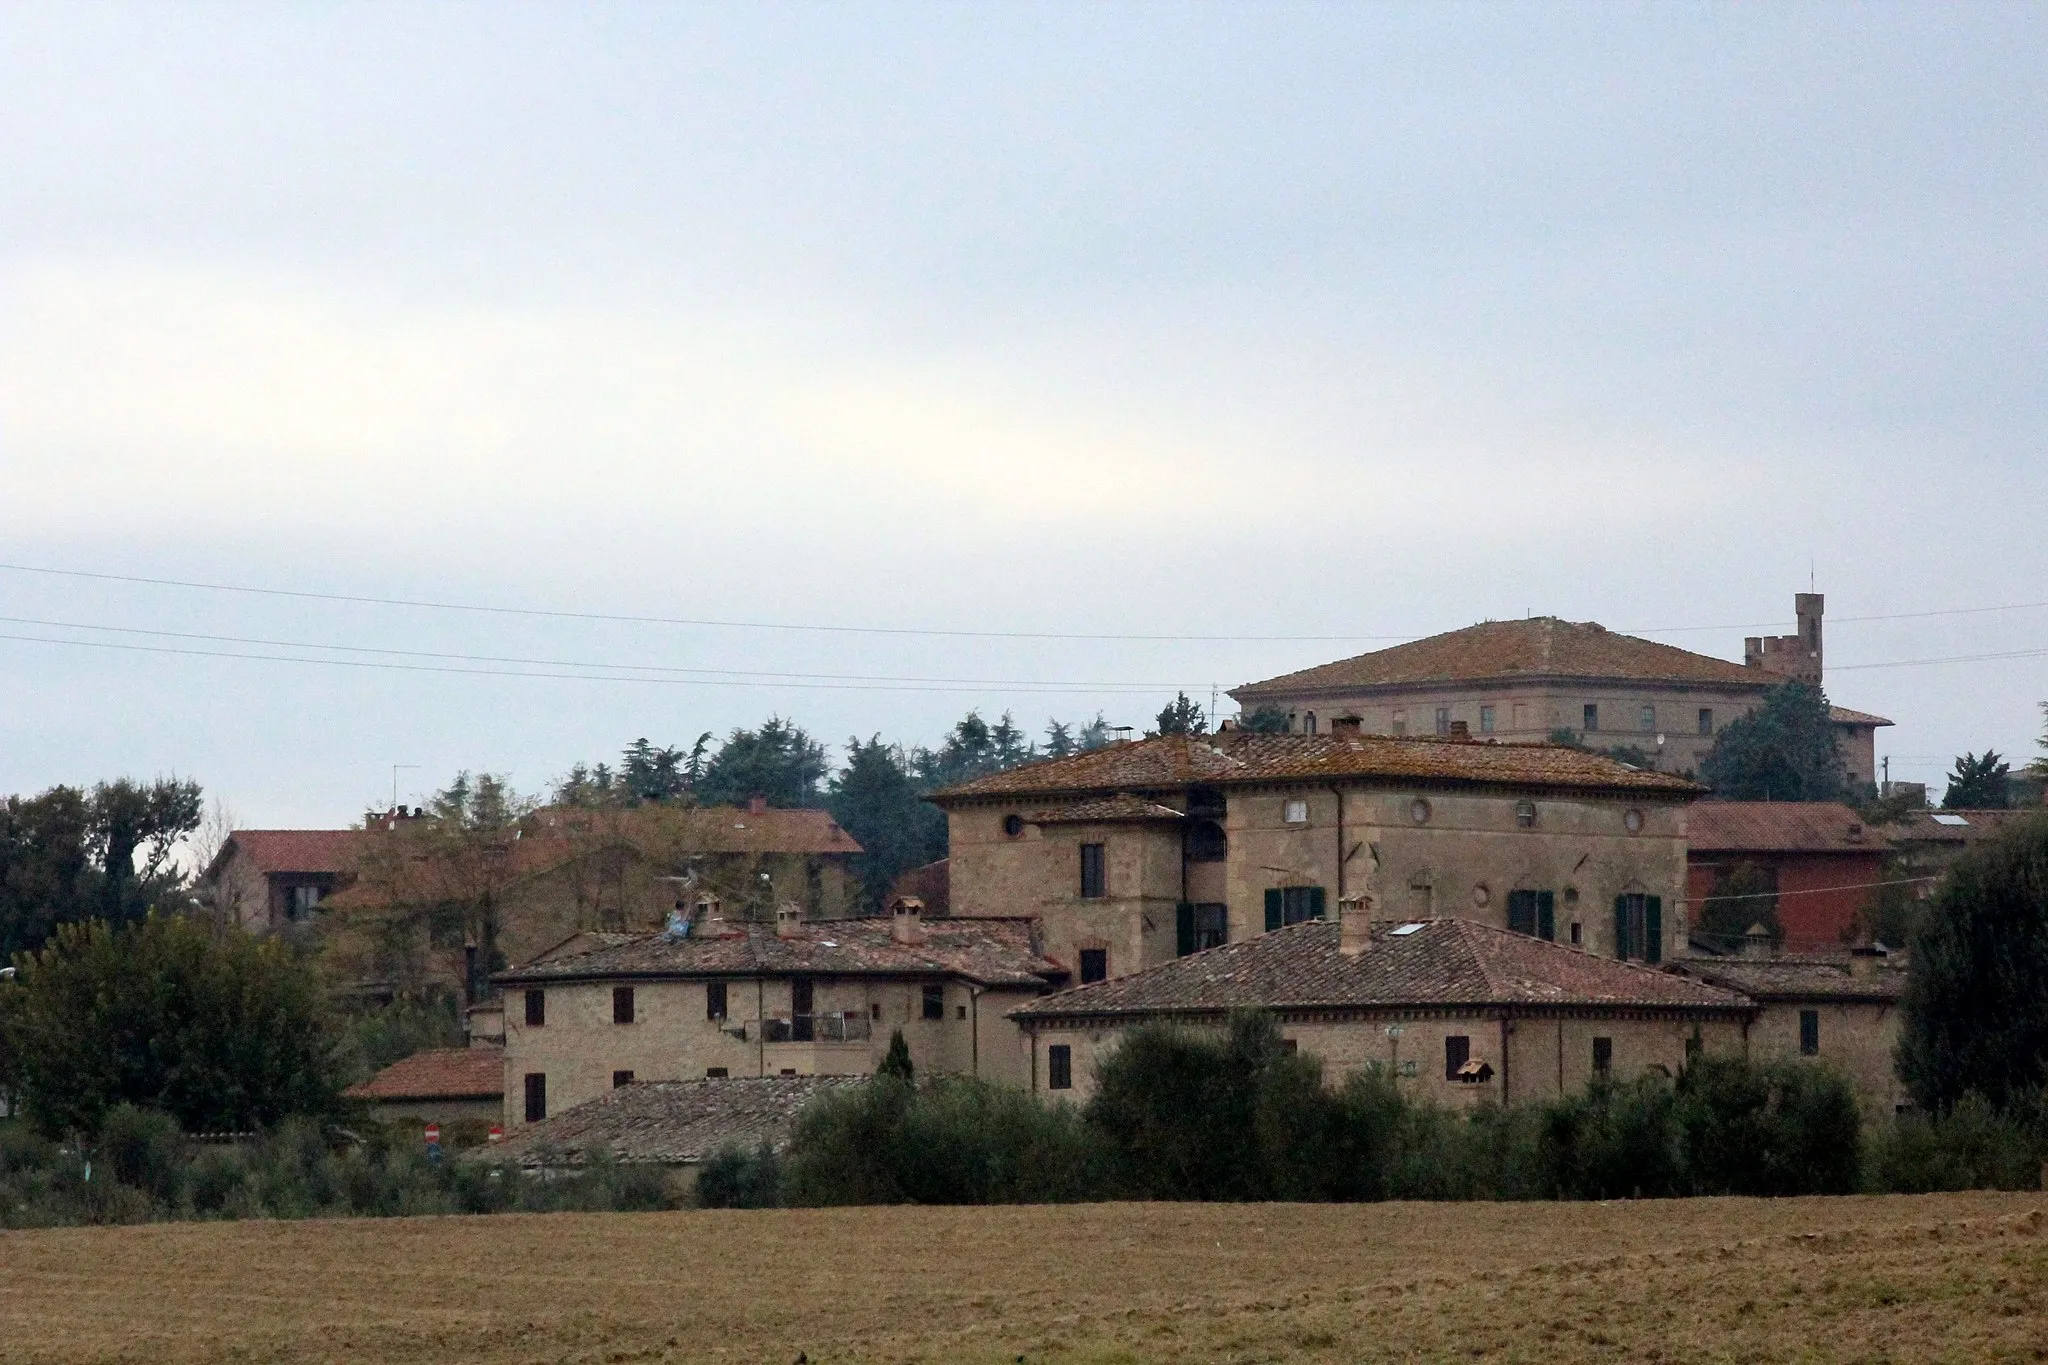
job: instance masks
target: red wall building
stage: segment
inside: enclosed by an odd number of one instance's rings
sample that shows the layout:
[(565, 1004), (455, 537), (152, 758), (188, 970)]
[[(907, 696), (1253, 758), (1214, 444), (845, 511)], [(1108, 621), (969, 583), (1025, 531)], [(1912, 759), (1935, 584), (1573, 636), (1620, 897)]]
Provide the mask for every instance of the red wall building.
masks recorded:
[[(1757, 866), (1774, 885), (1778, 918), (1785, 935), (1784, 949), (1794, 953), (1834, 950), (1855, 939), (1858, 919), (1882, 877), (1889, 844), (1849, 808), (1838, 803), (1744, 802), (1701, 802), (1688, 811), (1688, 897), (1696, 926), (1720, 876), (1746, 862)], [(1728, 951), (1737, 945), (1713, 943), (1713, 948)]]

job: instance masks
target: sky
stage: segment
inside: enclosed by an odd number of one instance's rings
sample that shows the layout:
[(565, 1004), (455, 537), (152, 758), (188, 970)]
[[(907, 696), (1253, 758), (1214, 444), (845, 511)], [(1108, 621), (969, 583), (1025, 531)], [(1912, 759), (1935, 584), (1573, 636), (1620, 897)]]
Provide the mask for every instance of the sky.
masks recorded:
[(640, 737), (681, 744), (781, 713), (840, 749), (850, 735), (932, 743), (965, 711), (1142, 725), (1165, 703), (1481, 620), (1552, 613), (1739, 659), (1744, 635), (1790, 629), (1794, 591), (1826, 592), (1831, 698), (1896, 720), (1878, 739), (1894, 777), (1935, 782), (1964, 749), (2034, 757), (2048, 685), (2048, 251), (2048, 10), (2037, 6), (401, 5), (9, 5), (0, 14), (0, 792), (172, 773), (196, 779), (244, 826), (335, 825), (481, 769), (533, 790)]

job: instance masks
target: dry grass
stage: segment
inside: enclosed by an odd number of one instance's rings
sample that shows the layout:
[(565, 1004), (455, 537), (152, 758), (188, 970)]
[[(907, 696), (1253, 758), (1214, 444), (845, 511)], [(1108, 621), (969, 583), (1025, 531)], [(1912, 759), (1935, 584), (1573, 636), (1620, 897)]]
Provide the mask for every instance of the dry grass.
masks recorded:
[(0, 1357), (9, 1362), (451, 1362), (810, 1361), (1052, 1362), (1485, 1360), (1508, 1361), (2048, 1360), (2048, 1244), (2040, 1195), (1987, 1195), (1569, 1205), (1195, 1206), (729, 1212), (155, 1226), (0, 1234)]

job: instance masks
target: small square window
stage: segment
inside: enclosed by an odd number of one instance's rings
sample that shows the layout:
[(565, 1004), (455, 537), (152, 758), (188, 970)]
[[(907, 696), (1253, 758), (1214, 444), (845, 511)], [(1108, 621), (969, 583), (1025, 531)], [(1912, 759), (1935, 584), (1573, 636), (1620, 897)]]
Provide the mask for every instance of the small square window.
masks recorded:
[(925, 984), (922, 989), (922, 1018), (926, 1020), (944, 1020), (944, 984)]
[(1086, 843), (1079, 846), (1080, 874), (1080, 897), (1089, 899), (1104, 898), (1106, 894), (1106, 874), (1105, 845), (1100, 843)]
[(965, 1021), (968, 1016), (968, 1009), (966, 1005), (956, 1005), (956, 1020)]
[(1603, 1078), (1611, 1075), (1612, 1069), (1613, 1050), (1612, 1039), (1607, 1037), (1595, 1037), (1592, 1042), (1592, 1062), (1594, 1073)]
[(612, 1084), (614, 1088), (619, 1088), (633, 1084), (635, 1071), (629, 1069), (615, 1070), (612, 1074)]
[(728, 1078), (730, 1070), (726, 1067), (721, 1066), (706, 1068), (706, 1078), (717, 1079)]
[(546, 1021), (545, 991), (541, 989), (530, 989), (524, 992), (524, 1019), (526, 1027), (543, 1027)]
[(1800, 1015), (1800, 1050), (1802, 1055), (1813, 1056), (1820, 1053), (1820, 1022), (1818, 1010), (1801, 1010)]
[(1493, 733), (1496, 728), (1496, 711), (1494, 706), (1485, 705), (1480, 708), (1480, 732), (1485, 733)]
[(1582, 711), (1583, 729), (1588, 732), (1597, 732), (1599, 728), (1599, 709), (1597, 704), (1584, 704)]
[(629, 1025), (635, 1022), (635, 991), (633, 987), (615, 987), (612, 992), (613, 1019), (616, 1025)]
[(1712, 735), (1714, 731), (1714, 711), (1710, 708), (1700, 708), (1697, 717), (1697, 730), (1700, 735)]
[(1053, 1045), (1048, 1048), (1048, 1088), (1056, 1090), (1070, 1089), (1072, 1085), (1071, 1047), (1067, 1045)]
[(1079, 955), (1080, 977), (1082, 983), (1085, 984), (1107, 980), (1107, 950), (1098, 948), (1080, 950)]
[(1523, 800), (1517, 802), (1514, 811), (1517, 828), (1531, 828), (1535, 825), (1537, 817), (1537, 807), (1533, 801)]
[(1290, 799), (1283, 803), (1283, 822), (1289, 824), (1304, 824), (1309, 821), (1308, 802), (1304, 799)]

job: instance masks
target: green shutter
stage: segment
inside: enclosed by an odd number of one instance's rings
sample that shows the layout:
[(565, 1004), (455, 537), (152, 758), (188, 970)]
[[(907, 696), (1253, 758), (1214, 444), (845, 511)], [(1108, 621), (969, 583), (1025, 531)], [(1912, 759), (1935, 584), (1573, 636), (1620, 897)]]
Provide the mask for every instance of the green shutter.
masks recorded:
[(1283, 893), (1279, 888), (1267, 889), (1264, 894), (1265, 924), (1267, 931), (1277, 930), (1283, 923)]
[(1662, 926), (1661, 921), (1661, 898), (1654, 895), (1647, 897), (1645, 915), (1645, 942), (1643, 946), (1643, 960), (1649, 963), (1661, 963)]
[(1536, 892), (1537, 908), (1537, 936), (1545, 940), (1555, 941), (1554, 893), (1549, 890)]
[(1318, 886), (1309, 888), (1309, 910), (1310, 918), (1320, 920), (1325, 918), (1326, 905), (1325, 888)]
[(1195, 937), (1194, 906), (1188, 903), (1181, 903), (1177, 906), (1176, 915), (1177, 941), (1177, 955), (1184, 956), (1195, 951)]
[(1631, 956), (1630, 949), (1627, 899), (1626, 895), (1617, 895), (1614, 904), (1614, 957), (1619, 960), (1626, 960)]

